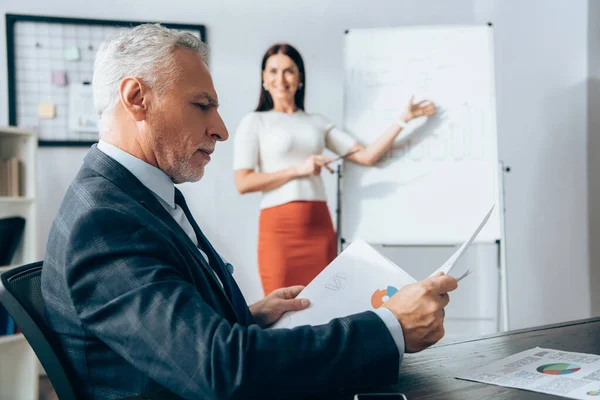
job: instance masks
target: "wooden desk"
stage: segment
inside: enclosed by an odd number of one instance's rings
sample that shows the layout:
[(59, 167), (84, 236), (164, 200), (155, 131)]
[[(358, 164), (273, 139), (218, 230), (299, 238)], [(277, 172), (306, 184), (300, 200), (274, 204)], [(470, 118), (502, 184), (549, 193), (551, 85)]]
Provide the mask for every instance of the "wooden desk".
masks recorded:
[[(590, 319), (509, 332), (468, 341), (436, 346), (419, 353), (406, 355), (401, 368), (400, 379), (397, 385), (370, 392), (401, 392), (407, 395), (408, 400), (425, 399), (448, 400), (496, 400), (517, 399), (521, 400), (544, 399), (556, 399), (560, 397), (456, 379), (453, 377), (461, 370), (486, 365), (522, 351), (537, 347), (585, 353), (600, 354), (600, 317)], [(311, 400), (338, 400), (352, 400), (352, 395), (329, 395), (322, 397), (311, 397)], [(163, 393), (156, 397), (137, 396), (129, 399), (142, 399), (169, 400), (178, 398), (167, 396)]]
[(588, 353), (600, 355), (600, 317), (589, 319), (508, 332), (479, 339), (433, 347), (420, 353), (406, 355), (402, 365), (399, 383), (393, 388), (384, 391), (393, 391), (393, 389), (406, 394), (409, 400), (420, 399), (442, 399), (446, 400), (457, 399), (492, 399), (496, 400), (511, 399), (556, 399), (560, 397), (462, 380), (453, 378), (460, 370), (486, 365), (522, 351), (537, 347), (576, 352)]

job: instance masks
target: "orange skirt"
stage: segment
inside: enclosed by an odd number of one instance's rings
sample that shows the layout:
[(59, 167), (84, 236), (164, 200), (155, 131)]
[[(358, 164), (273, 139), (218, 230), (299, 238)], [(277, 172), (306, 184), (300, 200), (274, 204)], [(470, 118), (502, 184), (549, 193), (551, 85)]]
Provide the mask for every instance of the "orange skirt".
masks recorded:
[(259, 222), (258, 257), (258, 266), (263, 288), (266, 295), (279, 288), (296, 285), (306, 285), (320, 273), (336, 256), (337, 250), (336, 237), (331, 218), (326, 202), (320, 201), (296, 201), (261, 210)]

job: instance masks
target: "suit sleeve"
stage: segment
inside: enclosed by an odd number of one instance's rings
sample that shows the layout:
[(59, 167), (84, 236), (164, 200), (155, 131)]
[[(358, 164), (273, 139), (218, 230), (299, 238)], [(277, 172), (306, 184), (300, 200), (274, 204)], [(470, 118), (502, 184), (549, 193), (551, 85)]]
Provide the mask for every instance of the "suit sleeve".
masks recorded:
[(319, 327), (300, 327), (290, 330), (263, 330), (256, 325), (247, 327), (237, 324), (232, 325), (209, 306), (195, 286), (187, 282), (173, 260), (173, 245), (129, 214), (113, 209), (95, 208), (78, 221), (67, 243), (70, 263), (67, 267), (69, 294), (85, 330), (98, 338), (138, 369), (169, 390), (186, 399), (225, 399), (304, 397), (331, 391), (353, 392), (365, 387), (387, 385), (396, 382), (400, 357), (397, 347), (386, 326), (375, 313), (367, 312), (336, 320)]

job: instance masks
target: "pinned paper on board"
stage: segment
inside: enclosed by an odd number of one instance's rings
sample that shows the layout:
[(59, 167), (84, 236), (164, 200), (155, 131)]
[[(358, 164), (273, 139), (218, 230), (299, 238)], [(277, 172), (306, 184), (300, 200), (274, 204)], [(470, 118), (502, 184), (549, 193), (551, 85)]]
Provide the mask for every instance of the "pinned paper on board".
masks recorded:
[(52, 84), (55, 86), (60, 86), (58, 87), (66, 86), (67, 84), (67, 73), (64, 71), (52, 71)]
[(68, 46), (64, 48), (64, 59), (67, 61), (76, 61), (80, 60), (80, 51), (78, 47), (76, 46)]
[(54, 104), (48, 103), (42, 103), (38, 104), (38, 110), (37, 114), (39, 118), (44, 119), (51, 119), (55, 118), (56, 114), (56, 108)]
[(98, 132), (98, 116), (94, 104), (92, 86), (87, 83), (83, 83), (79, 84), (72, 84), (69, 88), (69, 105), (68, 126), (69, 130), (76, 132)]

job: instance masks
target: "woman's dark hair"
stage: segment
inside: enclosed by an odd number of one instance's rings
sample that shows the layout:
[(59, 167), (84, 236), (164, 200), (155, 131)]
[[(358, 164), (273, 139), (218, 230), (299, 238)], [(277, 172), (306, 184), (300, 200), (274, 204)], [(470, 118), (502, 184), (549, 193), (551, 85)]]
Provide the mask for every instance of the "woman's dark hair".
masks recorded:
[(273, 45), (267, 50), (262, 59), (260, 95), (258, 104), (255, 111), (267, 111), (273, 109), (273, 100), (269, 92), (265, 90), (262, 84), (262, 72), (265, 70), (267, 61), (272, 55), (278, 54), (282, 54), (286, 55), (292, 59), (298, 67), (300, 80), (298, 89), (295, 94), (295, 104), (297, 108), (304, 110), (304, 103), (306, 84), (304, 65), (301, 55), (293, 46), (283, 43), (278, 43)]

